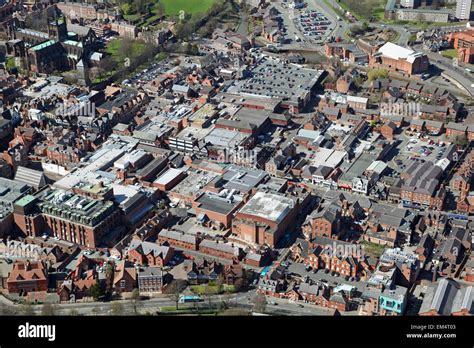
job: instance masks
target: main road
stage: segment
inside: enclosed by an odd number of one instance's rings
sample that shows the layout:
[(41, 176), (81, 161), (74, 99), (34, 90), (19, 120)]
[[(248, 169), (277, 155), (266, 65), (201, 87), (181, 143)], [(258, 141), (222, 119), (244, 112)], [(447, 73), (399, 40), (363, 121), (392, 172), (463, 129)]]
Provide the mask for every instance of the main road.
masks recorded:
[(443, 56), (439, 54), (428, 51), (424, 51), (429, 58), (431, 64), (437, 65), (442, 71), (443, 69), (444, 74), (458, 82), (468, 94), (472, 97), (474, 96), (474, 78), (472, 74), (461, 67), (457, 66), (453, 66), (452, 60)]
[[(115, 303), (121, 303), (124, 315), (133, 315), (135, 312), (135, 303), (131, 300), (119, 300), (108, 302), (88, 302), (62, 303), (57, 305), (58, 311), (58, 315), (69, 315), (73, 311), (79, 315), (111, 315), (112, 311), (112, 305)], [(281, 300), (268, 298), (265, 313), (279, 315), (324, 315), (326, 309), (308, 304), (298, 304), (290, 303), (286, 300)], [(227, 295), (214, 295), (210, 297), (211, 303), (216, 304), (224, 301), (230, 308), (243, 308), (251, 311), (253, 307), (253, 299), (256, 293), (254, 289), (246, 292)], [(155, 313), (160, 312), (161, 307), (173, 307), (176, 305), (174, 301), (163, 294), (162, 296), (145, 300), (138, 301), (136, 307), (139, 314)], [(17, 313), (21, 313), (21, 305), (15, 304), (0, 294), (0, 303), (9, 307)], [(41, 315), (42, 305), (32, 305), (32, 308), (36, 315)], [(201, 304), (202, 307), (208, 307), (209, 300), (207, 296)], [(180, 304), (181, 308), (185, 305)]]

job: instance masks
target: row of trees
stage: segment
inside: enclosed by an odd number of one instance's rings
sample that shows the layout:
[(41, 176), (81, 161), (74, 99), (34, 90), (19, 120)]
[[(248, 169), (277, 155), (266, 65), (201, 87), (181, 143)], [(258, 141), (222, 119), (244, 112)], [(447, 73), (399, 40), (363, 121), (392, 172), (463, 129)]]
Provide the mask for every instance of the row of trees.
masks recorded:
[[(121, 4), (121, 9), (123, 14), (125, 15), (129, 15), (137, 13), (142, 15), (150, 12), (150, 6), (149, 2), (146, 0), (134, 0), (132, 1), (127, 1)], [(159, 2), (161, 8), (163, 8), (163, 3)]]
[(369, 28), (369, 25), (365, 22), (364, 22), (360, 25), (354, 25), (350, 27), (349, 35), (352, 37), (356, 37), (361, 35), (365, 33)]
[[(34, 307), (31, 303), (25, 303), (20, 306), (18, 310), (12, 307), (1, 304), (0, 307), (0, 315), (7, 316), (18, 315), (33, 316), (37, 314)], [(176, 310), (179, 310), (179, 300), (186, 285), (185, 281), (173, 281), (168, 288), (168, 297), (175, 302)], [(58, 305), (46, 303), (41, 306), (40, 316), (55, 316), (61, 314)], [(130, 303), (133, 311), (128, 314), (139, 315), (140, 313), (140, 301), (141, 297), (138, 289), (134, 289), (132, 293)], [(260, 313), (264, 313), (266, 308), (267, 301), (264, 295), (258, 294), (253, 300), (253, 311)], [(122, 302), (115, 301), (110, 304), (110, 315), (119, 316), (126, 314), (126, 309)], [(216, 293), (209, 291), (204, 294), (208, 302), (209, 308), (213, 308), (212, 297)], [(79, 315), (79, 313), (76, 309), (72, 309), (62, 314), (73, 316)], [(221, 301), (218, 305), (218, 309), (221, 310), (228, 308), (227, 303)], [(92, 314), (96, 315), (100, 315), (101, 311), (99, 307), (92, 308)]]
[(138, 66), (148, 61), (153, 58), (157, 51), (157, 46), (149, 44), (145, 46), (141, 54), (137, 55), (133, 40), (127, 38), (123, 38), (117, 51), (115, 56), (110, 55), (103, 58), (98, 65), (90, 69), (90, 80), (102, 80), (105, 78), (110, 77), (112, 72), (116, 75), (115, 79), (119, 80), (130, 73)]
[(181, 40), (188, 38), (191, 34), (196, 33), (199, 29), (199, 33), (203, 36), (209, 36), (219, 25), (223, 21), (230, 18), (236, 11), (235, 5), (230, 1), (216, 1), (206, 14), (185, 15), (187, 17), (183, 20), (179, 18), (173, 18), (178, 22), (176, 26), (175, 33), (176, 37)]
[[(13, 307), (2, 304), (0, 306), (0, 315), (5, 316), (21, 315), (30, 316), (35, 316), (37, 312), (36, 313), (34, 305), (28, 302), (22, 304), (17, 308)], [(60, 311), (58, 306), (56, 304), (45, 303), (41, 307), (39, 314), (42, 316), (52, 316), (59, 315)], [(67, 315), (74, 316), (79, 315), (79, 313), (76, 309), (72, 309), (64, 313)]]

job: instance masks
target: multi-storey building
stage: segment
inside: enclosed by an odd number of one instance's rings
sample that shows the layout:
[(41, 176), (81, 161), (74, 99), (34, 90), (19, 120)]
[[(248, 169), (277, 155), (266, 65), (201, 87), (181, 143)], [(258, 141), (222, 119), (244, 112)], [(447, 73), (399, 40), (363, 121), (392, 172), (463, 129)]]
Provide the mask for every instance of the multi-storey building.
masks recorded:
[(342, 234), (340, 230), (340, 221), (341, 217), (340, 208), (335, 204), (330, 204), (320, 208), (316, 210), (310, 215), (308, 217), (303, 227), (303, 231), (305, 235), (312, 239), (318, 236), (323, 237), (333, 238), (337, 238)]
[(369, 57), (369, 66), (384, 68), (394, 72), (409, 76), (422, 73), (427, 71), (429, 66), (429, 60), (425, 53), (417, 52), (410, 49), (396, 45), (390, 42), (387, 42), (374, 54)]
[(298, 212), (298, 200), (288, 197), (271, 193), (257, 192), (236, 214), (234, 221), (232, 223), (232, 232), (245, 241), (262, 245), (265, 244), (272, 246), (276, 245), (292, 222), (294, 217)]
[(470, 18), (472, 0), (457, 0), (456, 11), (456, 18), (460, 20), (469, 20)]
[(163, 272), (161, 267), (147, 267), (140, 270), (138, 274), (138, 284), (140, 292), (161, 292), (163, 285)]
[(28, 236), (35, 236), (46, 232), (54, 237), (89, 247), (96, 247), (113, 229), (121, 224), (120, 212), (111, 201), (98, 201), (61, 190), (46, 189), (36, 196), (28, 195), (16, 202), (14, 206), (14, 221), (21, 232)]

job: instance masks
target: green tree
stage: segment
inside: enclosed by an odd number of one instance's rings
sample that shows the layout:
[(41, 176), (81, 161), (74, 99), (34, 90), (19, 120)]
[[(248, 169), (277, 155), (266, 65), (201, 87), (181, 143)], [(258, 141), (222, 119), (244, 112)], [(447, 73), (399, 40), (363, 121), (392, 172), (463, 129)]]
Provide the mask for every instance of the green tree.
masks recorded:
[(179, 302), (181, 295), (182, 291), (185, 289), (186, 285), (187, 284), (183, 281), (179, 280), (173, 280), (167, 287), (166, 292), (169, 298), (174, 302), (176, 306), (176, 310), (180, 309), (179, 308)]
[(461, 147), (465, 147), (467, 146), (469, 142), (466, 136), (467, 135), (457, 135), (454, 139), (454, 143), (459, 146)]
[(354, 77), (353, 80), (354, 85), (358, 88), (361, 88), (364, 82), (364, 78), (360, 75), (358, 75)]
[(155, 13), (161, 18), (165, 15), (166, 11), (165, 10), (164, 4), (160, 1), (155, 5)]
[(204, 287), (204, 294), (208, 301), (208, 304), (211, 309), (212, 307), (212, 297), (215, 293), (215, 291), (213, 287), (208, 284)]
[[(168, 56), (169, 55), (165, 52), (160, 52), (156, 57), (157, 61), (161, 61), (165, 60)], [(161, 210), (161, 207), (160, 208)]]
[(138, 310), (140, 298), (140, 293), (138, 288), (135, 288), (132, 292), (131, 297), (134, 314), (136, 315), (138, 314)]
[(138, 12), (138, 13), (142, 14), (146, 14), (148, 11), (148, 5), (147, 0), (134, 0), (134, 3)]
[(368, 77), (369, 81), (373, 81), (378, 79), (379, 78), (387, 78), (389, 75), (388, 70), (384, 69), (373, 69), (368, 72)]
[(123, 4), (122, 4), (121, 8), (124, 15), (130, 15), (134, 13), (135, 11), (134, 5), (129, 3), (125, 3)]
[(243, 278), (238, 278), (234, 283), (234, 288), (236, 292), (238, 292), (242, 291), (246, 289), (248, 285), (247, 280)]
[(96, 283), (89, 288), (88, 292), (89, 296), (93, 297), (94, 301), (96, 301), (101, 297), (104, 295), (104, 291), (100, 284), (98, 283)]
[(99, 63), (99, 67), (103, 72), (112, 71), (114, 68), (115, 64), (112, 59), (111, 56), (105, 56)]
[(124, 59), (128, 57), (129, 58), (130, 58), (134, 55), (133, 46), (133, 40), (129, 38), (123, 38), (121, 41), (120, 48), (119, 46), (118, 52), (120, 56)]

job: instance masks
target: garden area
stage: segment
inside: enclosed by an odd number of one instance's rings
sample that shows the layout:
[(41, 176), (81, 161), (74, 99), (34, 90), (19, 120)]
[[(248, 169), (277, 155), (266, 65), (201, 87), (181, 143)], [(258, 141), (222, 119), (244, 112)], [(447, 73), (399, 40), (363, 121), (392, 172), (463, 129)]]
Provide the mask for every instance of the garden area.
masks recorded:
[(362, 241), (361, 244), (363, 247), (364, 254), (370, 256), (376, 257), (380, 257), (383, 253), (385, 249), (385, 246), (365, 241)]
[(217, 0), (159, 0), (163, 5), (166, 16), (175, 16), (179, 15), (183, 10), (185, 15), (193, 15), (197, 13), (205, 13), (210, 10), (212, 6)]
[(122, 66), (127, 62), (127, 58), (131, 61), (143, 54), (145, 51), (147, 46), (144, 42), (137, 40), (132, 40), (124, 38), (119, 38), (109, 42), (105, 50), (107, 54), (109, 54), (114, 63), (118, 66)]
[(155, 47), (148, 45), (144, 42), (139, 40), (133, 40), (126, 38), (118, 38), (109, 42), (105, 50), (106, 57), (101, 60), (98, 66), (91, 68), (90, 73), (91, 80), (94, 84), (101, 83), (115, 74), (122, 75), (133, 72), (137, 67), (146, 62), (155, 54)]
[(385, 5), (385, 0), (337, 0), (338, 4), (346, 11), (351, 12), (357, 19), (362, 21), (364, 20), (369, 21), (373, 17), (379, 19), (383, 16)]
[(190, 286), (190, 290), (194, 293), (201, 296), (204, 295), (213, 295), (225, 293), (230, 293), (235, 292), (235, 288), (233, 285), (229, 285), (223, 284), (224, 285), (208, 284), (203, 284), (201, 285), (192, 285)]
[(457, 49), (448, 49), (441, 52), (442, 56), (448, 58), (456, 58), (458, 57), (458, 53)]
[(122, 4), (121, 7), (124, 19), (131, 22), (136, 25), (143, 27), (156, 26), (158, 21), (163, 17), (176, 17), (176, 19), (182, 14), (188, 18), (197, 14), (206, 14), (212, 7), (216, 3), (222, 0), (151, 0), (136, 0), (134, 1), (128, 1)]

